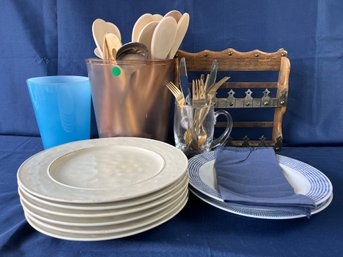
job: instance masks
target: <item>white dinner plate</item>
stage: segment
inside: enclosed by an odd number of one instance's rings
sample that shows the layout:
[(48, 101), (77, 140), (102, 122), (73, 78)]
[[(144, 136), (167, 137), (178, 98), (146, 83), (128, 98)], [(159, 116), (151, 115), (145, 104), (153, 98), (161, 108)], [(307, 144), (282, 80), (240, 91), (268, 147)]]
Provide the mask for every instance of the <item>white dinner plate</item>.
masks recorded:
[(67, 226), (76, 226), (80, 227), (83, 226), (90, 227), (114, 225), (116, 224), (125, 223), (144, 218), (159, 212), (169, 207), (179, 201), (182, 194), (186, 190), (180, 191), (179, 195), (162, 205), (160, 205), (140, 211), (128, 214), (118, 215), (103, 217), (86, 217), (82, 218), (57, 216), (53, 215), (36, 212), (33, 211), (23, 205), (24, 212), (37, 219), (48, 224), (51, 224)]
[(83, 203), (67, 203), (48, 200), (43, 199), (31, 194), (19, 185), (18, 191), (27, 198), (31, 199), (35, 203), (40, 203), (46, 206), (56, 207), (58, 208), (76, 210), (108, 210), (119, 209), (127, 207), (136, 206), (145, 203), (151, 202), (157, 199), (159, 199), (175, 191), (176, 188), (180, 188), (184, 183), (188, 184), (188, 175), (186, 172), (183, 177), (171, 185), (163, 189), (156, 192), (132, 199), (128, 200), (119, 201), (104, 203), (95, 203), (91, 204)]
[(127, 207), (111, 209), (101, 210), (78, 210), (66, 208), (57, 207), (44, 204), (40, 202), (36, 202), (33, 198), (32, 200), (29, 195), (25, 195), (19, 188), (18, 192), (21, 200), (27, 208), (34, 212), (42, 214), (52, 214), (49, 216), (53, 216), (57, 218), (61, 216), (69, 217), (84, 218), (90, 217), (94, 218), (99, 217), (105, 217), (119, 215), (123, 215), (145, 210), (146, 209), (162, 205), (180, 194), (180, 192), (187, 188), (188, 182), (186, 179), (182, 184), (179, 185), (172, 191), (168, 194), (154, 200), (144, 203), (137, 205)]
[[(136, 206), (130, 207), (126, 207), (121, 209), (109, 210), (102, 210), (98, 211), (98, 210), (93, 211), (83, 210), (67, 210), (64, 212), (60, 210), (54, 210), (46, 209), (43, 207), (39, 207), (31, 203), (24, 198), (20, 198), (21, 201), (26, 208), (31, 210), (31, 211), (41, 215), (48, 215), (58, 218), (62, 217), (77, 218), (91, 218), (110, 217), (129, 214), (145, 210), (156, 206), (160, 206), (176, 197), (181, 193), (177, 191), (172, 194), (166, 196), (161, 199), (144, 204)], [(182, 192), (185, 190), (180, 191)]]
[[(306, 215), (297, 214), (287, 211), (287, 209), (282, 210), (281, 208), (277, 208), (271, 209), (273, 208), (254, 207), (242, 205), (219, 201), (207, 196), (207, 195), (203, 194), (195, 189), (191, 188), (190, 189), (191, 192), (200, 199), (209, 204), (215, 207), (228, 212), (239, 215), (253, 218), (268, 219), (282, 220), (283, 219), (292, 219), (306, 217)], [(327, 200), (323, 202), (318, 206), (315, 209), (311, 210), (311, 216), (323, 210), (329, 206), (333, 198), (333, 194), (331, 194)]]
[(182, 152), (173, 146), (156, 140), (142, 138), (122, 137), (113, 137), (80, 141), (69, 143), (45, 150), (33, 156), (27, 160), (19, 167), (17, 175), (18, 184), (29, 193), (44, 199), (61, 202), (74, 203), (104, 203), (131, 199), (156, 192), (169, 186), (181, 178), (187, 170), (188, 160)]
[(124, 223), (126, 223), (148, 217), (154, 214), (162, 211), (166, 209), (172, 205), (177, 203), (187, 192), (189, 188), (185, 188), (168, 201), (162, 204), (149, 208), (143, 210), (130, 213), (126, 214), (116, 214), (115, 212), (113, 216), (105, 216), (103, 217), (98, 215), (94, 217), (90, 216), (84, 217), (78, 217), (60, 216), (46, 213), (38, 211), (25, 204), (21, 199), (21, 201), (24, 211), (25, 212), (37, 219), (47, 223), (48, 224), (53, 224), (67, 226), (84, 226), (89, 227), (114, 225)]
[[(317, 169), (305, 163), (285, 156), (277, 155), (280, 166), (285, 176), (290, 184), (294, 189), (295, 193), (306, 195), (314, 201), (316, 206), (328, 200), (332, 194), (333, 189), (330, 180), (321, 172)], [(216, 178), (214, 166), (215, 156), (214, 151), (201, 154), (194, 157), (189, 160), (189, 182), (192, 187), (203, 194), (218, 201), (222, 201), (220, 194), (216, 187)]]
[(188, 194), (184, 200), (179, 202), (177, 206), (169, 212), (161, 214), (148, 221), (143, 222), (139, 225), (134, 228), (121, 231), (117, 232), (107, 232), (97, 234), (93, 233), (88, 234), (84, 234), (73, 232), (63, 232), (56, 229), (56, 226), (52, 226), (47, 224), (43, 222), (37, 222), (37, 220), (25, 213), (25, 216), (30, 225), (38, 231), (49, 236), (62, 239), (82, 241), (93, 241), (106, 240), (120, 238), (140, 233), (151, 229), (160, 225), (164, 223), (172, 218), (181, 211), (187, 202), (188, 198)]

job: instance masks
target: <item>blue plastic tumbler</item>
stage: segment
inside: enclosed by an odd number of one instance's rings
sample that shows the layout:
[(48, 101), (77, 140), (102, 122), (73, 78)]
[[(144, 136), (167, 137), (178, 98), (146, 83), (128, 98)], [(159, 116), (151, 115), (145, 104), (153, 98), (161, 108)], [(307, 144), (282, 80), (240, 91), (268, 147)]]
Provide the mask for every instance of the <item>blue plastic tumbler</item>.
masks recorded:
[(88, 77), (76, 76), (48, 76), (42, 77), (31, 78), (27, 80), (27, 84), (40, 133), (43, 143), (45, 149), (69, 142), (87, 139), (90, 139), (90, 124), (91, 102), (91, 95), (89, 81)]

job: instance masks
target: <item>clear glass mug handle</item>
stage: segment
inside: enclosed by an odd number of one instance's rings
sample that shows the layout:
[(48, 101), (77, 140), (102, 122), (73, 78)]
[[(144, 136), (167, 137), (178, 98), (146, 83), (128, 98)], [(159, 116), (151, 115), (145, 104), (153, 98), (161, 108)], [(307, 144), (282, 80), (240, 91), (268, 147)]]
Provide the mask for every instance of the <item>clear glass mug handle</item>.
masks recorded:
[(215, 121), (217, 121), (217, 117), (221, 115), (223, 115), (225, 116), (227, 120), (226, 124), (226, 128), (225, 130), (218, 138), (214, 139), (211, 145), (211, 149), (212, 149), (224, 144), (230, 135), (233, 125), (233, 121), (231, 116), (227, 111), (223, 110), (219, 110), (214, 112)]

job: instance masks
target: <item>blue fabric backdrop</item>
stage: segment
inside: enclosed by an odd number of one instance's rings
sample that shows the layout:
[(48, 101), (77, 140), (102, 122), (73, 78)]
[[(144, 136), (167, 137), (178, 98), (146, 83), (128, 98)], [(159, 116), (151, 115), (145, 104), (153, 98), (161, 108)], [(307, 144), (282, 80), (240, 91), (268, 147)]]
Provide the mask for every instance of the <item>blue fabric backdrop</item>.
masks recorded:
[(85, 58), (93, 56), (94, 45), (91, 30), (92, 21), (99, 17), (117, 24), (121, 30), (124, 42), (129, 41), (131, 29), (136, 19), (145, 12), (165, 14), (168, 10), (175, 9), (190, 13), (191, 21), (189, 30), (181, 48), (191, 52), (205, 49), (220, 50), (229, 47), (242, 51), (257, 49), (272, 52), (284, 47), (288, 52), (291, 63), (291, 75), (288, 107), (284, 122), (284, 138), (286, 144), (343, 144), (343, 106), (341, 102), (343, 74), (343, 2), (339, 0), (262, 0), (258, 1), (246, 0), (159, 1), (89, 0), (78, 1), (66, 0), (0, 0), (0, 134), (17, 135), (39, 135), (38, 130), (25, 82), (26, 78), (44, 75), (65, 74), (86, 75)]
[(0, 0), (0, 256), (150, 256), (337, 256), (341, 256), (343, 251), (342, 243), (343, 173), (337, 168), (343, 166), (342, 147), (283, 147), (281, 154), (309, 163), (327, 175), (333, 183), (334, 200), (328, 209), (308, 219), (276, 221), (245, 218), (214, 208), (191, 195), (189, 202), (182, 212), (167, 223), (152, 230), (128, 238), (99, 242), (74, 242), (55, 239), (36, 232), (25, 220), (17, 191), (16, 170), (25, 159), (42, 150), (40, 138), (30, 137), (39, 135), (25, 80), (30, 77), (60, 74), (87, 75), (84, 58), (93, 56), (94, 45), (91, 30), (92, 21), (99, 17), (117, 24), (121, 30), (124, 42), (129, 41), (132, 27), (136, 19), (145, 12), (163, 14), (172, 9), (189, 12), (191, 17), (190, 27), (181, 49), (193, 52), (205, 49), (220, 50), (231, 47), (243, 52), (256, 49), (272, 52), (284, 47), (288, 51), (291, 62), (290, 88), (287, 112), (284, 121), (284, 138), (286, 144), (343, 145), (343, 106), (340, 99), (343, 94), (343, 0), (337, 0), (193, 0), (160, 1), (151, 0)]

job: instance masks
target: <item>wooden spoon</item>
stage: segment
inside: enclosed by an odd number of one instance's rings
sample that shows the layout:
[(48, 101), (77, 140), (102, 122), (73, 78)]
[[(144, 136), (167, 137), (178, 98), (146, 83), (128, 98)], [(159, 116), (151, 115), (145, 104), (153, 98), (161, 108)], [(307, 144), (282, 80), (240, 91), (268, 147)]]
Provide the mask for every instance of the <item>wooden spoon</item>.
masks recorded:
[(152, 14), (150, 13), (146, 13), (139, 17), (135, 23), (132, 31), (132, 35), (131, 38), (132, 42), (137, 42), (138, 37), (141, 31), (144, 27), (145, 25), (154, 20), (154, 18)]
[(106, 22), (106, 28), (108, 31), (108, 33), (113, 33), (117, 36), (120, 41), (122, 40), (121, 35), (121, 33), (118, 27), (114, 24), (110, 22)]
[(114, 33), (118, 38), (121, 42), (121, 34), (119, 30), (115, 24), (108, 22), (105, 21), (101, 19), (95, 19), (92, 25), (92, 30), (93, 38), (101, 56), (102, 56), (102, 49), (103, 45), (104, 37), (106, 33)]
[(94, 51), (95, 56), (96, 56), (101, 59), (103, 58), (101, 54), (100, 53), (98, 48), (95, 48)]
[(169, 11), (167, 14), (166, 13), (164, 17), (173, 17), (176, 21), (177, 22), (179, 21), (182, 15), (180, 11), (176, 10), (171, 10), (173, 11)]
[(152, 17), (154, 21), (159, 21), (164, 17), (162, 15), (158, 14), (153, 14)]
[(141, 31), (138, 37), (138, 42), (144, 44), (147, 48), (149, 52), (149, 56), (151, 53), (151, 47), (152, 37), (155, 29), (159, 22), (157, 21), (152, 21), (150, 22), (144, 26), (144, 27)]
[(175, 40), (177, 29), (177, 24), (174, 18), (170, 17), (163, 17), (163, 18), (156, 27), (153, 34), (152, 38), (151, 47), (151, 55), (153, 59), (165, 59), (167, 58), (173, 44)]
[(174, 57), (182, 42), (187, 31), (189, 25), (190, 17), (188, 13), (184, 13), (180, 19), (177, 24), (177, 31), (176, 35), (175, 40), (168, 56), (170, 60), (171, 59), (174, 58)]

